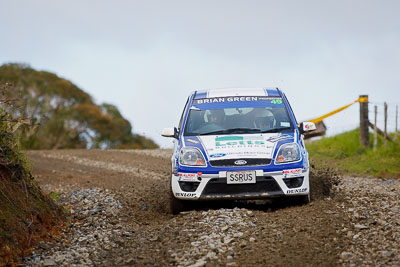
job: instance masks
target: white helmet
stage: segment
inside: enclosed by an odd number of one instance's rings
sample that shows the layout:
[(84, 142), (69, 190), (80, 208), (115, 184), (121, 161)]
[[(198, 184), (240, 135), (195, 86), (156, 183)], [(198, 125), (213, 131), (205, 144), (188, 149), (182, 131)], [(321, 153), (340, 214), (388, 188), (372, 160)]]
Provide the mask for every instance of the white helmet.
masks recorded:
[(273, 128), (275, 123), (275, 119), (273, 113), (270, 111), (266, 109), (261, 109), (263, 110), (258, 110), (256, 114), (255, 113), (255, 117), (254, 121), (256, 126), (257, 127), (261, 129), (269, 129)]

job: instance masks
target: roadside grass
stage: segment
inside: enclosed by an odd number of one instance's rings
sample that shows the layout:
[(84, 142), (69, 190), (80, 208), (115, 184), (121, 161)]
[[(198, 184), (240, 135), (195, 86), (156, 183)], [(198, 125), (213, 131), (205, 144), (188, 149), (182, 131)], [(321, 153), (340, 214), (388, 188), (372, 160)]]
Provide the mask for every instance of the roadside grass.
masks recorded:
[(57, 192), (50, 192), (49, 196), (51, 200), (52, 199), (55, 203), (56, 202), (59, 200), (59, 193)]
[(386, 147), (383, 146), (384, 141), (382, 136), (378, 136), (378, 144), (377, 151), (373, 152), (373, 134), (370, 134), (370, 146), (364, 149), (359, 142), (359, 129), (355, 129), (332, 137), (326, 137), (315, 141), (307, 142), (306, 146), (310, 156), (310, 160), (312, 164), (323, 167), (332, 167), (343, 173), (351, 175), (366, 175), (383, 178), (395, 178), (400, 179), (400, 140), (392, 141), (388, 141)]

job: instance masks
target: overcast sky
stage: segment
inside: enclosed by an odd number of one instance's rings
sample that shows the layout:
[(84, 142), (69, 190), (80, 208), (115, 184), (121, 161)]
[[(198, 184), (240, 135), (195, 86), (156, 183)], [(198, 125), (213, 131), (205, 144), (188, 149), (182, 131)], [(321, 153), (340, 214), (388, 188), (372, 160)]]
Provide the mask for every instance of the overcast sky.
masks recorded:
[[(160, 136), (162, 128), (177, 125), (183, 107), (190, 92), (197, 89), (229, 87), (280, 87), (286, 93), (299, 121), (314, 118), (353, 101), (361, 94), (368, 94), (370, 101), (380, 104), (384, 101), (389, 102), (389, 126), (394, 129), (395, 104), (400, 104), (400, 0), (383, 0), (283, 1), (237, 1), (233, 0), (221, 1), (184, 1), (85, 0), (0, 0), (0, 64), (12, 62), (26, 63), (38, 70), (47, 70), (71, 81), (93, 96), (97, 103), (107, 102), (117, 105), (123, 114), (132, 124), (135, 133), (144, 134), (163, 146), (171, 146), (171, 140)], [(324, 121), (330, 135), (357, 127), (359, 117), (358, 104)], [(383, 117), (378, 119), (378, 123), (382, 123)]]

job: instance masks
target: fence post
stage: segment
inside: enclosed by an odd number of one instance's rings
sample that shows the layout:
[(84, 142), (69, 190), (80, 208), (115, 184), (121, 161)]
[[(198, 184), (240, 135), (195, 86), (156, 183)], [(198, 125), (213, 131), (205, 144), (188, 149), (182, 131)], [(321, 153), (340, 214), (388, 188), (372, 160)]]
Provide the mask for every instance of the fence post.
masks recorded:
[(396, 114), (395, 119), (396, 121), (395, 126), (395, 139), (397, 142), (398, 134), (398, 105), (396, 105)]
[(368, 121), (369, 123), (368, 114), (368, 95), (361, 95), (359, 96), (360, 102), (360, 144), (365, 147), (369, 147), (369, 140)]
[(378, 136), (377, 129), (377, 107), (375, 104), (374, 109), (374, 136), (373, 147), (373, 151), (376, 151), (377, 149), (377, 134)]
[(384, 145), (386, 148), (387, 144), (387, 109), (388, 107), (386, 102), (384, 102)]

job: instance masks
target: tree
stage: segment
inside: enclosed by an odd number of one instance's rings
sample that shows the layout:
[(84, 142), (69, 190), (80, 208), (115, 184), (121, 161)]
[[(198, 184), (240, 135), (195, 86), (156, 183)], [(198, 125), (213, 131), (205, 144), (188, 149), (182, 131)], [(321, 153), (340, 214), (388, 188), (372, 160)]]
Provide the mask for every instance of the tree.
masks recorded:
[(71, 82), (52, 73), (44, 71), (37, 71), (26, 65), (18, 64), (6, 64), (0, 67), (0, 84), (8, 83), (13, 85), (12, 89), (6, 92), (8, 98), (19, 98), (20, 109), (6, 110), (14, 117), (31, 118), (29, 127), (21, 126), (17, 132), (22, 147), (29, 149), (91, 148), (158, 148), (157, 143), (143, 136), (132, 134), (131, 124), (120, 113), (116, 106), (109, 104), (96, 105), (90, 96)]

